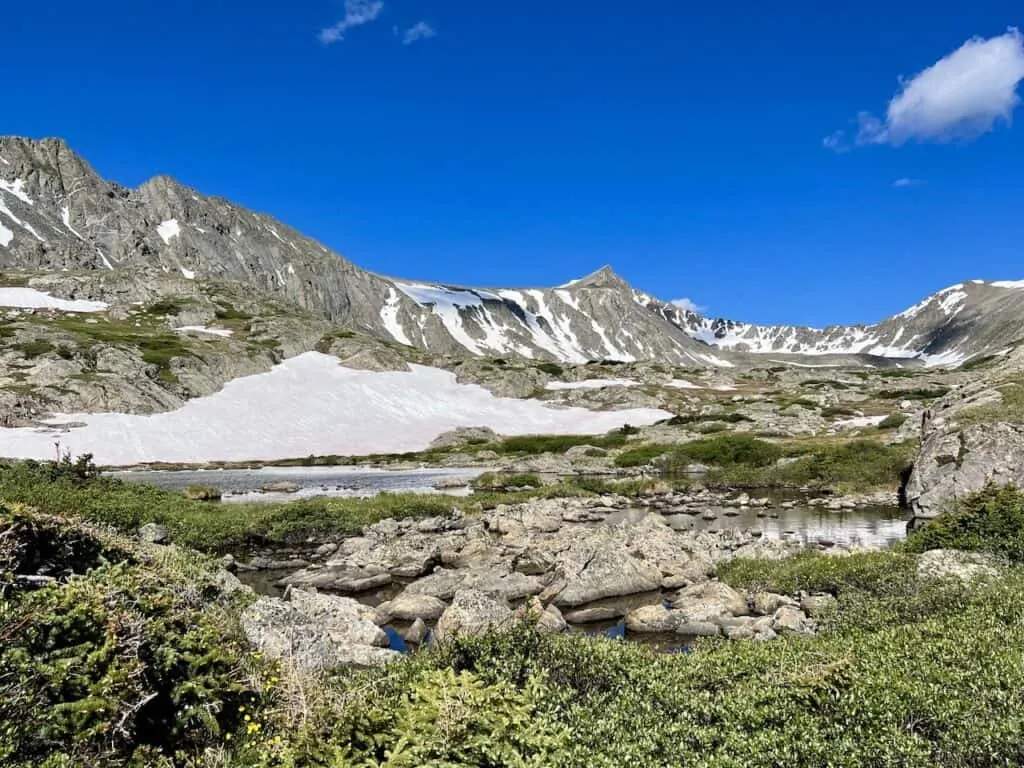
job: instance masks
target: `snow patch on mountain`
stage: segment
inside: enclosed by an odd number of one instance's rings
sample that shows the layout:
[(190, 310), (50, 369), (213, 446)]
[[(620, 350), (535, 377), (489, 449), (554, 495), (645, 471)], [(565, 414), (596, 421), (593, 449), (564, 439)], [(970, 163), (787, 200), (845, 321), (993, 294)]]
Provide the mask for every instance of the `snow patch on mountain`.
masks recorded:
[(639, 382), (627, 379), (589, 379), (580, 381), (570, 382), (555, 381), (549, 382), (545, 385), (545, 389), (554, 391), (563, 390), (592, 389), (597, 389), (620, 386), (625, 387), (637, 386)]
[(108, 308), (108, 304), (100, 301), (76, 300), (69, 300), (58, 298), (32, 288), (18, 287), (0, 287), (0, 306), (4, 307), (26, 309), (50, 309), (70, 312), (89, 313), (104, 311)]
[(172, 219), (162, 222), (157, 228), (157, 232), (159, 236), (165, 244), (169, 245), (172, 238), (180, 237), (180, 226), (177, 219)]
[[(625, 423), (648, 425), (672, 415), (657, 409), (602, 411), (548, 406), (535, 400), (500, 399), (478, 385), (459, 384), (454, 373), (415, 365), (405, 372), (370, 372), (343, 367), (331, 356), (311, 352), (287, 360), (268, 372), (235, 379), (214, 395), (190, 400), (178, 410), (146, 416), (113, 413), (68, 415), (51, 419), (47, 428), (0, 428), (0, 453), (8, 457), (45, 459), (52, 455), (55, 440), (75, 455), (90, 452), (103, 464), (129, 464), (158, 461), (197, 462), (216, 460), (269, 460), (316, 454), (362, 455), (376, 453), (399, 453), (425, 449), (436, 436), (455, 427), (487, 426), (502, 434), (602, 434)], [(80, 421), (86, 426), (69, 428), (60, 424)]]
[(227, 338), (233, 336), (233, 331), (229, 329), (212, 328), (204, 326), (183, 326), (172, 329), (176, 332), (190, 332), (217, 336)]
[(17, 198), (28, 205), (33, 205), (32, 199), (24, 192), (25, 180), (20, 178), (10, 182), (0, 179), (0, 190), (5, 191)]
[(392, 337), (400, 343), (412, 347), (412, 343), (406, 334), (404, 329), (398, 321), (398, 314), (400, 302), (400, 297), (393, 287), (389, 287), (387, 300), (380, 310), (380, 316), (385, 328)]
[(84, 239), (72, 226), (70, 220), (70, 209), (68, 205), (64, 205), (61, 210), (61, 219), (66, 229), (67, 229), (80, 240)]

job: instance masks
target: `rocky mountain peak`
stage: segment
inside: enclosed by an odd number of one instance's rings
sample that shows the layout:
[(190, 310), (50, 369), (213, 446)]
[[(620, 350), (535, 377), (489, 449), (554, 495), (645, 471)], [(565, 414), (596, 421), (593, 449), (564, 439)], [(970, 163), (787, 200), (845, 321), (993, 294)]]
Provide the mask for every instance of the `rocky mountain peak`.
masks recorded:
[(570, 282), (567, 286), (574, 288), (632, 289), (629, 283), (616, 273), (610, 265), (604, 265), (599, 269), (581, 278)]

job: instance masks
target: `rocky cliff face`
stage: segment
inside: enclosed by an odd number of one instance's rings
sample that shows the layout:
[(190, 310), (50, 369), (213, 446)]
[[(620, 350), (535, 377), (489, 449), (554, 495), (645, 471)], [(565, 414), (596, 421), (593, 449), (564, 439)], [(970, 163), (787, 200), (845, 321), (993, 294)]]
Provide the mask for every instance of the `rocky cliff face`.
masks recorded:
[(747, 354), (869, 356), (923, 361), (931, 365), (954, 365), (975, 356), (1000, 353), (1021, 338), (1020, 320), (1024, 315), (1024, 283), (969, 283), (956, 285), (877, 325), (818, 329), (784, 326), (761, 326), (695, 315), (636, 290), (607, 268), (553, 289), (478, 289), (416, 283), (379, 276), (362, 269), (271, 217), (248, 211), (222, 199), (203, 196), (166, 177), (157, 177), (134, 190), (103, 180), (60, 139), (33, 140), (0, 137), (0, 268), (98, 273), (110, 271), (130, 273), (132, 289), (121, 293), (122, 302), (151, 300), (153, 278), (236, 283), (370, 335), (438, 353), (583, 362), (590, 360), (649, 360), (694, 367), (728, 367), (748, 360)]

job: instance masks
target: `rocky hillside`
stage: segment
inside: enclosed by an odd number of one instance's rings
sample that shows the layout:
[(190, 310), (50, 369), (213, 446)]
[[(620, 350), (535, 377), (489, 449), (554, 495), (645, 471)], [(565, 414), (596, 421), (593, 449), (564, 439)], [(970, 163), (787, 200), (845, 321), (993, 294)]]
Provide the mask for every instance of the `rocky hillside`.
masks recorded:
[[(998, 354), (1017, 343), (1024, 309), (1024, 282), (973, 282), (955, 285), (876, 325), (818, 329), (787, 326), (762, 326), (697, 316), (635, 289), (606, 267), (586, 277), (554, 288), (519, 289), (454, 287), (393, 279), (367, 272), (271, 217), (247, 211), (225, 200), (201, 195), (167, 177), (158, 177), (132, 190), (104, 180), (60, 139), (0, 138), (0, 268), (97, 274), (116, 272), (126, 275), (113, 307), (151, 299), (154, 280), (230, 282), (377, 338), (441, 354), (528, 358), (576, 363), (592, 360), (651, 360), (692, 367), (733, 367), (755, 355), (816, 356), (815, 364), (880, 362), (883, 358), (920, 361), (928, 365), (956, 365), (975, 356)], [(75, 286), (83, 298), (98, 298), (99, 282), (81, 281)]]
[[(634, 301), (632, 288), (606, 269), (559, 289), (514, 291), (458, 289), (393, 280), (366, 271), (274, 219), (245, 210), (222, 199), (205, 197), (167, 177), (158, 177), (132, 190), (104, 180), (62, 141), (0, 138), (0, 267), (36, 270), (104, 271), (131, 270), (142, 292), (155, 276), (177, 275), (185, 280), (234, 281), (324, 315), (330, 320), (387, 339), (441, 353), (520, 356), (578, 362), (594, 359), (659, 359), (699, 366), (729, 364), (724, 357)], [(138, 300), (129, 293), (122, 299)]]

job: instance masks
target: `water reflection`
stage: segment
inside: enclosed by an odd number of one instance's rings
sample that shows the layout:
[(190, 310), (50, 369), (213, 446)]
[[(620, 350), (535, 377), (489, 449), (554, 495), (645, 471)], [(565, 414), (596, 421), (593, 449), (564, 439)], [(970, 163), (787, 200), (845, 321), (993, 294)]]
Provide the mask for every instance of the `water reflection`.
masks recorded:
[[(112, 476), (128, 481), (148, 484), (179, 492), (190, 486), (203, 486), (216, 488), (222, 492), (224, 501), (277, 501), (316, 496), (332, 496), (339, 497), (370, 496), (384, 491), (401, 492), (436, 493), (435, 486), (454, 485), (443, 492), (455, 494), (468, 492), (467, 483), (485, 470), (472, 468), (442, 469), (437, 468), (395, 471), (360, 467), (268, 467), (257, 469), (193, 470), (177, 471), (139, 470), (112, 472)], [(261, 492), (262, 487), (285, 482), (299, 488), (293, 493)]]

